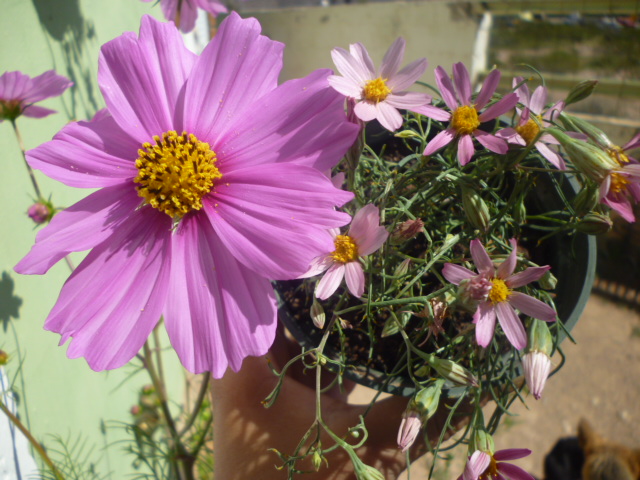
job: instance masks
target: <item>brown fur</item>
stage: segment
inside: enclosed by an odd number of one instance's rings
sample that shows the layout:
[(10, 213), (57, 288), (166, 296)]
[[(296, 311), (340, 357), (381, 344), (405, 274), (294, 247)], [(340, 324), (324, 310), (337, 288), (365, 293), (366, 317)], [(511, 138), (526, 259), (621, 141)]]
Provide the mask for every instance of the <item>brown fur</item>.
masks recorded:
[(582, 480), (640, 480), (640, 449), (631, 449), (603, 438), (596, 432), (586, 420), (582, 418), (578, 427), (578, 436), (580, 444), (585, 456), (585, 460), (582, 472)]

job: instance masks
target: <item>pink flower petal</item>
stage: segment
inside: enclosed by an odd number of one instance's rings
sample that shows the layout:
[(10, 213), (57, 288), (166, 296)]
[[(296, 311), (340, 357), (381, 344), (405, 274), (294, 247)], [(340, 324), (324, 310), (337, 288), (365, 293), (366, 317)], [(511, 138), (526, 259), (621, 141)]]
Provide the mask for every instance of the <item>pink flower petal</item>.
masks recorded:
[[(361, 64), (350, 52), (338, 47), (331, 50), (331, 57), (339, 73), (348, 79), (363, 87), (366, 82), (374, 78), (374, 72), (369, 70), (367, 65)], [(363, 50), (364, 46), (360, 45)]]
[(405, 41), (402, 37), (398, 37), (386, 52), (383, 58), (380, 72), (380, 76), (384, 79), (392, 79), (399, 70), (404, 56), (405, 48)]
[(352, 80), (346, 77), (335, 75), (330, 75), (327, 79), (330, 86), (342, 95), (356, 99), (360, 99), (362, 92), (362, 87)]
[(489, 302), (483, 302), (479, 304), (473, 318), (473, 320), (476, 325), (476, 341), (481, 347), (485, 348), (490, 344), (494, 334), (496, 318), (496, 311), (493, 305)]
[(547, 97), (547, 89), (543, 86), (538, 86), (534, 91), (528, 106), (529, 108), (534, 114), (539, 115), (541, 114), (545, 106)]
[(480, 240), (475, 239), (470, 242), (470, 252), (475, 265), (478, 270), (478, 272), (488, 277), (493, 277), (495, 270), (494, 265), (486, 251)]
[(352, 261), (354, 262), (349, 262), (344, 265), (345, 269), (345, 278), (347, 286), (351, 294), (359, 299), (364, 294), (365, 282), (364, 271), (359, 261)]
[(349, 231), (349, 235), (353, 238), (358, 247), (359, 256), (367, 256), (381, 248), (388, 238), (389, 234), (385, 227), (379, 225), (379, 215), (377, 207), (373, 206), (371, 203), (359, 210), (352, 221)]
[(155, 222), (156, 216), (140, 210), (128, 217), (112, 236), (91, 251), (66, 282), (55, 305), (45, 323), (45, 329), (62, 335), (61, 344), (70, 337), (74, 338), (67, 351), (68, 358), (85, 357), (90, 367), (97, 371), (121, 367), (139, 351), (161, 315), (168, 292), (170, 269), (170, 247), (171, 231), (167, 227), (170, 222)]
[(32, 79), (28, 76), (19, 71), (9, 71), (0, 75), (0, 99), (5, 100), (23, 100), (25, 94), (31, 87), (32, 83)]
[(427, 145), (423, 154), (425, 156), (431, 155), (444, 147), (453, 141), (455, 137), (455, 130), (448, 128), (438, 133)]
[(367, 101), (357, 102), (354, 108), (354, 112), (357, 117), (361, 120), (365, 122), (371, 121), (377, 118), (378, 112), (377, 105)]
[(530, 92), (528, 86), (523, 77), (518, 76), (513, 79), (512, 85), (515, 90), (515, 92), (518, 97), (519, 102), (528, 108), (530, 104)]
[(387, 84), (393, 91), (398, 92), (405, 90), (414, 84), (424, 73), (428, 64), (426, 59), (422, 58), (412, 62), (403, 68), (388, 80)]
[(458, 107), (458, 103), (452, 81), (446, 71), (442, 67), (438, 66), (435, 70), (435, 78), (442, 98), (449, 109), (453, 111)]
[(415, 92), (399, 92), (401, 93), (388, 95), (384, 102), (396, 108), (415, 111), (415, 108), (425, 105), (431, 101), (431, 98), (428, 94)]
[(417, 113), (421, 114), (438, 121), (445, 122), (449, 121), (451, 118), (451, 113), (439, 108), (432, 105), (425, 104), (421, 106), (415, 107), (411, 110)]
[(640, 132), (639, 132), (626, 144), (624, 145), (623, 150), (628, 151), (634, 150), (635, 149), (640, 148)]
[(32, 167), (40, 170), (48, 176), (73, 187), (88, 188), (104, 187), (120, 184), (124, 181), (130, 182), (138, 173), (134, 163), (138, 155), (138, 150), (141, 146), (118, 127), (114, 120), (110, 116), (97, 121), (71, 123), (66, 125), (53, 139), (27, 152), (27, 159)]
[(508, 150), (508, 146), (505, 140), (489, 133), (485, 132), (481, 130), (475, 130), (473, 134), (480, 144), (481, 143), (487, 149), (496, 153), (502, 154), (506, 154)]
[(253, 106), (255, 101), (277, 87), (278, 76), (282, 67), (282, 54), (284, 45), (260, 35), (261, 27), (255, 18), (243, 19), (233, 11), (221, 24), (218, 32), (196, 61), (187, 83), (184, 104), (184, 129), (215, 148), (220, 137), (235, 119), (243, 119), (245, 123), (242, 133), (249, 129), (251, 116), (256, 113), (254, 109), (247, 113), (247, 109)]
[(308, 270), (302, 275), (298, 278), (307, 278), (319, 275), (331, 267), (335, 262), (331, 254), (327, 254), (314, 258), (310, 265)]
[(499, 462), (509, 460), (513, 460), (527, 457), (533, 452), (529, 449), (523, 448), (515, 448), (511, 449), (505, 449), (494, 452), (494, 459)]
[(537, 150), (553, 165), (560, 170), (566, 170), (566, 165), (561, 155), (554, 151), (542, 142), (542, 137), (535, 145)]
[(471, 105), (471, 84), (468, 71), (466, 67), (461, 61), (453, 65), (453, 77), (460, 101), (462, 105)]
[(485, 452), (477, 450), (468, 458), (463, 475), (463, 480), (477, 480), (486, 470), (488, 468), (491, 461), (491, 456)]
[[(543, 266), (541, 267), (530, 267), (514, 275), (509, 276), (505, 281), (506, 285), (510, 288), (518, 288), (537, 280), (543, 276), (546, 272), (550, 270), (551, 266)], [(499, 278), (505, 278), (504, 276)]]
[(557, 315), (554, 309), (542, 301), (520, 292), (512, 292), (508, 298), (508, 303), (510, 304), (524, 314), (537, 319), (549, 322), (552, 322), (556, 320)]
[(43, 118), (52, 114), (57, 113), (57, 111), (43, 107), (34, 105), (29, 105), (23, 109), (22, 114), (27, 117), (34, 118)]
[[(24, 274), (44, 274), (56, 263), (72, 252), (88, 250), (110, 238), (120, 229), (124, 220), (133, 213), (140, 204), (140, 199), (131, 185), (127, 184), (103, 189), (96, 192), (54, 216), (49, 225), (43, 229), (37, 234), (35, 243), (28, 254), (16, 265), (15, 271)], [(167, 216), (166, 228), (170, 230), (170, 222)]]
[(211, 372), (214, 378), (221, 378), (229, 365), (235, 371), (239, 371), (244, 357), (264, 355), (273, 343), (277, 321), (277, 312), (274, 292), (269, 280), (260, 277), (236, 261), (233, 256), (220, 242), (206, 218), (198, 215), (183, 219), (173, 238), (171, 282), (165, 317), (167, 331), (172, 344), (185, 368), (193, 373)]
[(503, 474), (511, 480), (537, 480), (533, 476), (518, 466), (506, 463), (498, 463), (497, 468), (498, 472)]
[(510, 239), (510, 242), (512, 249), (510, 253), (506, 259), (497, 267), (496, 274), (497, 277), (504, 280), (512, 274), (517, 264), (517, 243), (515, 239)]
[(224, 173), (238, 168), (248, 168), (255, 165), (287, 162), (311, 166), (323, 171), (334, 167), (353, 143), (359, 132), (359, 127), (349, 122), (344, 113), (344, 97), (326, 85), (330, 70), (317, 70), (305, 78), (292, 80), (281, 85), (254, 103), (250, 112), (237, 117), (223, 128), (227, 133), (221, 136), (218, 144), (214, 147), (224, 165)]
[(401, 127), (403, 122), (403, 118), (396, 108), (392, 106), (386, 102), (381, 102), (376, 105), (377, 109), (377, 119), (383, 127), (390, 131), (394, 131)]
[(316, 285), (314, 295), (320, 300), (324, 300), (330, 297), (339, 287), (345, 274), (345, 265), (341, 263), (336, 263), (328, 269), (324, 275)]
[(475, 151), (471, 135), (465, 135), (459, 136), (457, 157), (459, 162), (462, 167), (469, 163)]
[(149, 16), (143, 16), (139, 37), (129, 32), (107, 43), (101, 48), (98, 77), (101, 90), (110, 113), (121, 128), (140, 143), (152, 141), (152, 137), (177, 128), (173, 120), (176, 102), (196, 57), (184, 47), (180, 33), (169, 23), (162, 23)]
[(477, 275), (476, 273), (466, 268), (456, 264), (449, 263), (445, 263), (445, 264), (442, 270), (442, 274), (447, 281), (456, 285), (459, 285), (461, 281), (465, 280)]
[(517, 97), (514, 93), (510, 93), (503, 96), (501, 100), (492, 105), (482, 112), (479, 116), (480, 121), (484, 123), (490, 120), (492, 120), (506, 113), (515, 107), (517, 103)]
[(495, 309), (498, 320), (508, 340), (516, 349), (521, 350), (527, 346), (527, 336), (522, 322), (513, 308), (510, 303), (514, 294), (518, 292), (513, 292), (509, 298), (509, 302), (500, 302), (495, 305)]
[(361, 67), (364, 74), (362, 77), (362, 81), (365, 81), (374, 77), (375, 77), (375, 68), (373, 63), (367, 50), (362, 43), (357, 42), (354, 44), (350, 44), (350, 52), (352, 56), (360, 67)]
[(475, 105), (477, 110), (481, 110), (491, 99), (499, 83), (501, 76), (500, 70), (494, 69), (487, 76), (483, 83), (483, 85), (476, 99)]
[(74, 84), (67, 78), (56, 73), (55, 70), (50, 70), (31, 79), (30, 86), (22, 95), (22, 99), (24, 102), (29, 104), (41, 101), (48, 98), (59, 96), (67, 89)]

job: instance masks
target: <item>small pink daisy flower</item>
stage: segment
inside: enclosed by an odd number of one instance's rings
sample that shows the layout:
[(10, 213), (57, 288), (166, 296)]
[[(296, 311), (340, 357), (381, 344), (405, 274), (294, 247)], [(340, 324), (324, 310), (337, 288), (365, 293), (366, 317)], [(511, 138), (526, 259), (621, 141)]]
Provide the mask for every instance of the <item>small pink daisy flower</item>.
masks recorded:
[(385, 228), (379, 225), (380, 220), (378, 207), (368, 204), (359, 210), (353, 218), (348, 233), (344, 235), (340, 234), (338, 229), (331, 229), (330, 232), (334, 240), (335, 250), (314, 259), (309, 270), (301, 278), (311, 277), (326, 271), (323, 277), (316, 285), (315, 296), (321, 300), (327, 299), (336, 291), (345, 276), (347, 286), (352, 295), (360, 298), (364, 293), (365, 281), (364, 272), (360, 258), (371, 254), (381, 248), (387, 239), (389, 234)]
[[(226, 6), (219, 0), (159, 0), (161, 8), (166, 19), (174, 22), (179, 29), (186, 34), (194, 29), (198, 13), (198, 8), (202, 9), (215, 17), (221, 13), (227, 12)], [(153, 0), (141, 0), (148, 3)]]
[(405, 40), (400, 37), (393, 43), (384, 56), (381, 68), (376, 70), (366, 48), (360, 43), (351, 44), (349, 52), (341, 48), (334, 48), (331, 53), (335, 66), (342, 76), (333, 75), (329, 77), (329, 84), (340, 93), (355, 100), (354, 114), (363, 121), (378, 120), (383, 127), (391, 131), (397, 130), (403, 124), (403, 118), (398, 109), (412, 110), (431, 101), (431, 96), (423, 93), (405, 91), (423, 74), (427, 66), (427, 60), (423, 58), (415, 61), (399, 70), (405, 52)]
[(60, 95), (74, 83), (67, 78), (57, 74), (54, 70), (50, 70), (34, 78), (17, 71), (6, 72), (0, 76), (0, 123), (4, 120), (14, 120), (21, 115), (34, 118), (40, 118), (45, 117), (57, 111), (34, 105), (37, 102)]
[(517, 97), (515, 93), (510, 93), (489, 107), (482, 111), (491, 99), (497, 87), (501, 75), (498, 70), (491, 70), (474, 102), (472, 102), (472, 88), (468, 72), (464, 64), (460, 62), (453, 65), (453, 78), (455, 87), (445, 70), (439, 66), (435, 70), (436, 81), (444, 101), (450, 112), (431, 106), (421, 107), (415, 111), (436, 120), (443, 121), (450, 121), (449, 126), (434, 137), (428, 144), (423, 154), (427, 156), (431, 155), (457, 139), (458, 143), (457, 157), (460, 165), (464, 166), (470, 161), (474, 153), (473, 136), (487, 149), (496, 153), (505, 154), (508, 149), (506, 141), (494, 135), (479, 129), (480, 125), (496, 118), (515, 107), (517, 103)]
[(640, 203), (640, 163), (634, 158), (627, 154), (628, 151), (640, 148), (640, 133), (638, 133), (626, 144), (621, 148), (614, 145), (609, 146), (605, 149), (609, 156), (617, 162), (620, 168), (610, 170), (608, 174), (600, 185), (600, 202), (608, 206), (619, 213), (627, 222), (635, 222), (635, 216), (633, 210), (633, 204)]
[[(535, 139), (541, 129), (552, 126), (551, 121), (556, 118), (564, 108), (564, 102), (558, 102), (551, 107), (545, 110), (548, 92), (546, 87), (542, 86), (537, 87), (531, 95), (527, 85), (522, 77), (516, 77), (513, 81), (513, 86), (518, 97), (518, 101), (526, 108), (522, 109), (515, 107), (520, 117), (516, 128), (506, 128), (497, 132), (496, 136), (503, 138), (510, 143), (528, 147)], [(561, 170), (565, 169), (565, 163), (561, 155), (548, 146), (560, 144), (554, 137), (548, 134), (542, 134), (535, 143), (535, 147), (552, 165)]]
[(476, 325), (476, 341), (481, 346), (487, 348), (493, 337), (497, 318), (509, 342), (520, 351), (527, 345), (527, 335), (521, 320), (515, 310), (519, 310), (526, 315), (549, 322), (556, 320), (556, 313), (553, 308), (541, 301), (523, 293), (512, 290), (521, 287), (542, 277), (550, 268), (549, 266), (531, 267), (513, 275), (517, 262), (517, 244), (515, 239), (510, 240), (512, 251), (505, 261), (496, 268), (481, 243), (478, 239), (471, 241), (470, 248), (471, 255), (478, 270), (478, 274), (459, 265), (446, 263), (442, 272), (445, 279), (454, 284), (459, 285), (465, 294), (477, 301), (477, 308), (472, 319)]
[(535, 478), (521, 468), (515, 465), (506, 462), (506, 460), (513, 460), (526, 457), (531, 454), (531, 450), (527, 449), (504, 449), (491, 454), (483, 451), (477, 450), (468, 458), (463, 474), (457, 480), (504, 480), (507, 478), (511, 480), (535, 480)]

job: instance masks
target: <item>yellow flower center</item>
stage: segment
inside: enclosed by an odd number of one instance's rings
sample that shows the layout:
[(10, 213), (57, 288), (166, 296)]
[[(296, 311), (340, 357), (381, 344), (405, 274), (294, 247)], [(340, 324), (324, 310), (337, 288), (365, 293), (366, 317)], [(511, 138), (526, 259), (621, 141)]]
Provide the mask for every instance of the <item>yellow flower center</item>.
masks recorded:
[(529, 118), (526, 124), (516, 127), (516, 131), (525, 141), (527, 145), (531, 145), (539, 133), (540, 129), (538, 123), (531, 118)]
[(451, 123), (451, 127), (460, 135), (470, 134), (476, 130), (479, 127), (480, 123), (477, 110), (471, 106), (464, 105), (457, 108), (453, 113)]
[(621, 193), (625, 193), (630, 182), (626, 175), (612, 171), (611, 176), (611, 180), (610, 191), (611, 191), (617, 194)]
[(614, 145), (606, 149), (607, 154), (620, 165), (622, 166), (625, 164), (629, 163), (629, 159), (623, 149)]
[(492, 278), (491, 281), (492, 286), (490, 291), (488, 295), (489, 300), (494, 304), (500, 303), (506, 301), (511, 293), (511, 291), (503, 280), (499, 278)]
[(347, 235), (339, 235), (334, 239), (335, 249), (331, 254), (331, 257), (336, 261), (342, 263), (347, 263), (358, 260), (359, 255), (357, 245), (351, 237)]
[(493, 457), (494, 456), (491, 456), (490, 461), (490, 463), (486, 470), (479, 476), (479, 480), (490, 480), (498, 478), (498, 476), (497, 463)]
[(0, 119), (4, 119), (13, 120), (18, 117), (21, 113), (21, 102), (18, 100), (0, 100)]
[(184, 132), (179, 136), (176, 131), (168, 131), (162, 135), (162, 139), (158, 136), (154, 136), (155, 145), (144, 143), (142, 149), (138, 150), (138, 158), (135, 164), (139, 171), (138, 175), (134, 180), (139, 196), (145, 199), (146, 203), (175, 219), (183, 216), (193, 210), (200, 210), (202, 206), (201, 198), (213, 189), (214, 181), (223, 176), (215, 165), (217, 160), (216, 154), (207, 143), (199, 141), (194, 135)]
[(386, 79), (382, 79), (381, 77), (376, 78), (376, 79), (368, 81), (365, 85), (363, 91), (363, 95), (366, 100), (377, 103), (385, 100), (387, 96), (391, 93), (391, 89), (386, 85)]

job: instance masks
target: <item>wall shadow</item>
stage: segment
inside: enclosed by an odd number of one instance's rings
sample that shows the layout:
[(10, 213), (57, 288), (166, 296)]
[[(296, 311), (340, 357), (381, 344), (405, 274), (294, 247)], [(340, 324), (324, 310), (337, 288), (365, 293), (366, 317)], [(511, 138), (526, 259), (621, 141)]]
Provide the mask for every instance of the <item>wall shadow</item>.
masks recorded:
[(10, 319), (13, 318), (17, 320), (19, 316), (19, 309), (23, 302), (22, 299), (14, 294), (14, 289), (15, 285), (13, 280), (7, 271), (3, 271), (0, 280), (0, 322), (2, 325), (3, 331), (6, 333)]

